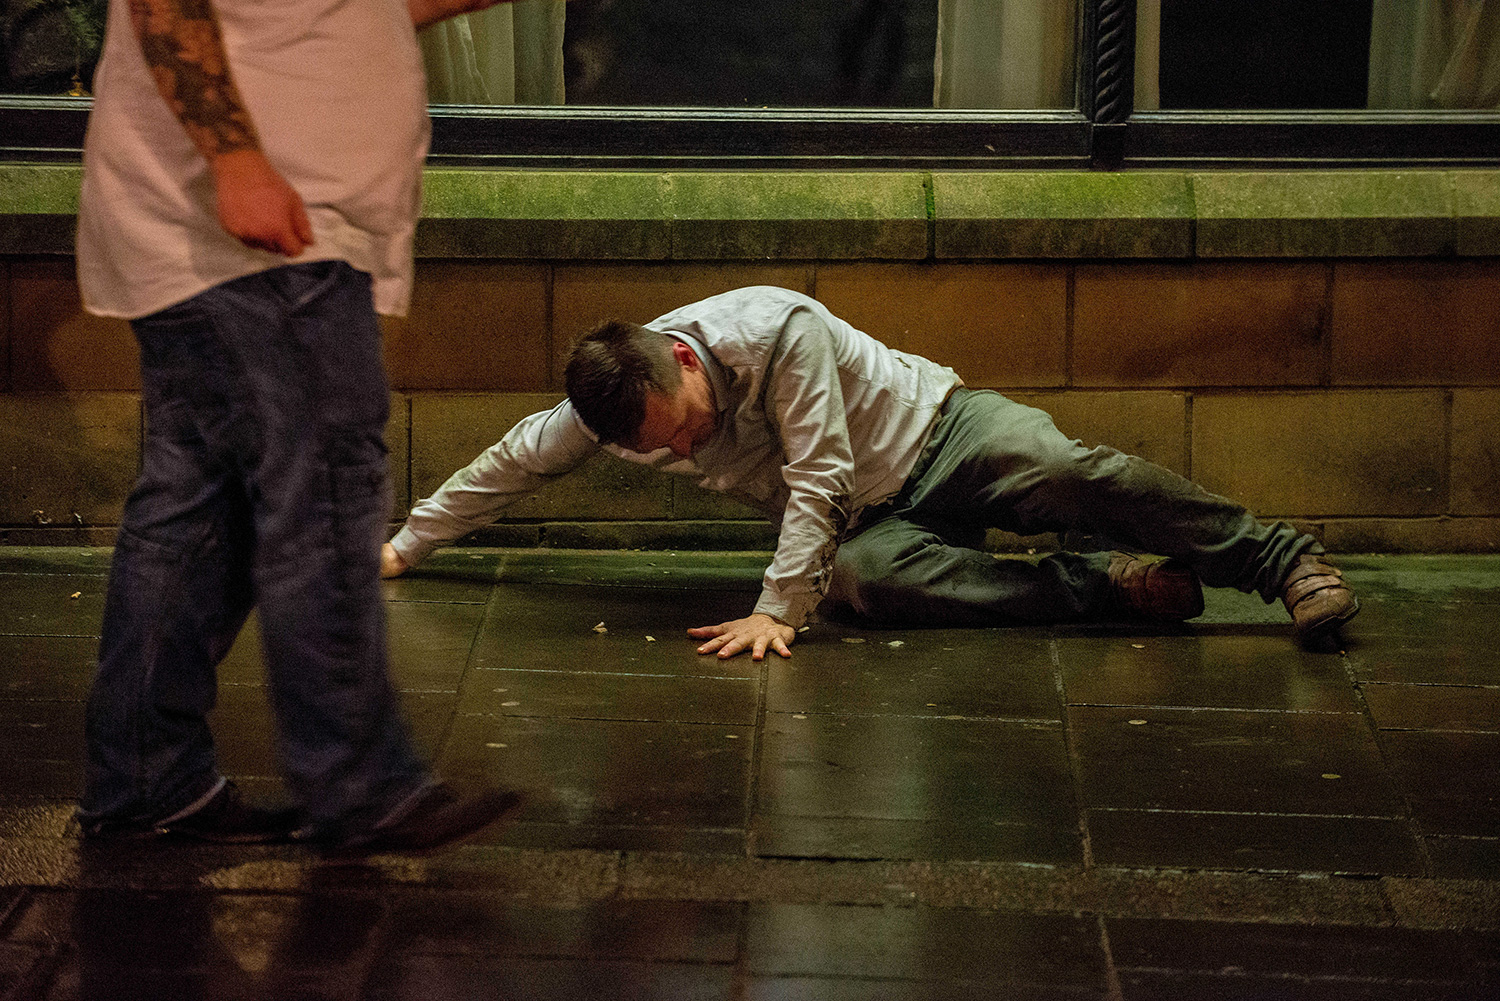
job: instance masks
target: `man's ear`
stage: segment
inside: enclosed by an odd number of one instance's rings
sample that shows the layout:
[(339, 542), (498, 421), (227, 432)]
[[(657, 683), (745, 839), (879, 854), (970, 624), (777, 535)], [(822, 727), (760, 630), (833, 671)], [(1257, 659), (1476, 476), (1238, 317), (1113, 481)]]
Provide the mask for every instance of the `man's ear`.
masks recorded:
[(682, 367), (690, 371), (694, 371), (700, 367), (700, 362), (696, 354), (691, 347), (680, 341), (674, 341), (672, 348), (673, 357)]

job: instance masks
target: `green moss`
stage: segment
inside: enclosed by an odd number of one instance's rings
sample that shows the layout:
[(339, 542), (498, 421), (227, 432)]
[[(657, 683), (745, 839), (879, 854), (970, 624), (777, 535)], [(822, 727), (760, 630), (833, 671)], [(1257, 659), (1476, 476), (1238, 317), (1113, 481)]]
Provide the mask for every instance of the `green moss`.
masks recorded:
[(1058, 171), (1054, 172), (970, 172), (933, 174), (933, 184), (939, 219), (1185, 219), (1193, 216), (1193, 203), (1185, 174), (1177, 172), (1151, 172), (1119, 173)]
[(0, 214), (76, 214), (79, 202), (79, 192), (82, 176), (82, 167), (71, 165), (0, 164)]
[(803, 172), (704, 172), (667, 175), (673, 219), (836, 220), (926, 220), (926, 194), (921, 173)]
[(637, 220), (665, 218), (666, 208), (666, 183), (660, 174), (640, 172), (553, 171), (547, 172), (436, 169), (425, 172), (423, 217), (440, 218)]
[[(576, 260), (1145, 258), (1500, 255), (1500, 170), (1160, 171), (1096, 172), (1062, 171), (694, 171), (675, 173), (594, 170), (548, 171), (437, 168), (427, 171), (418, 253), (424, 256)], [(78, 165), (0, 164), (0, 253), (70, 253), (82, 172)]]
[(1223, 172), (1194, 174), (1191, 178), (1198, 218), (1196, 253), (1200, 256), (1426, 256), (1452, 254), (1455, 241), (1453, 177), (1448, 171), (1361, 171)]
[(424, 181), (424, 217), (418, 231), (417, 254), (426, 257), (593, 259), (661, 259), (667, 255), (669, 240), (664, 180), (661, 175), (649, 172), (456, 170), (427, 170)]
[(1193, 204), (1185, 175), (1175, 172), (1108, 173), (1062, 172), (964, 172), (933, 175), (937, 256), (949, 258), (994, 257), (1179, 257), (1191, 254)]
[(1492, 170), (1452, 171), (1455, 199), (1455, 212), (1460, 217), (1477, 216), (1500, 217), (1500, 171)]
[(1202, 218), (1441, 218), (1453, 214), (1453, 180), (1449, 172), (1356, 170), (1352, 171), (1236, 172), (1199, 173), (1191, 176), (1198, 216)]
[(1457, 223), (1457, 253), (1467, 256), (1500, 256), (1500, 171), (1486, 170), (1454, 171), (1455, 214)]
[(668, 175), (673, 257), (678, 259), (849, 258), (919, 259), (927, 257), (927, 195), (921, 173), (797, 172), (706, 172)]

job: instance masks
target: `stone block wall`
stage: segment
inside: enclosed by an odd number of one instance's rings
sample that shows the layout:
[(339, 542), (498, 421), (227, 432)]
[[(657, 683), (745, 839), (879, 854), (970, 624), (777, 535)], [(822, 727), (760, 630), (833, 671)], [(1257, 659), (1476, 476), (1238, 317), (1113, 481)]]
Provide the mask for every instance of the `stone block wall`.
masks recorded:
[[(545, 203), (527, 210), (548, 219), (483, 226), (483, 211), (521, 211), (510, 194), (484, 209), (469, 191), (430, 185), (412, 313), (385, 326), (393, 405), (389, 436), (399, 515), (524, 416), (561, 398), (561, 367), (574, 337), (605, 317), (645, 321), (680, 304), (745, 284), (774, 284), (804, 291), (885, 343), (951, 364), (971, 386), (993, 388), (1050, 411), (1066, 433), (1140, 454), (1249, 504), (1259, 515), (1299, 520), (1341, 551), (1500, 551), (1500, 247), (1496, 230), (1454, 208), (1475, 175), (1435, 172), (1389, 196), (1390, 177), (1377, 176), (1361, 197), (1385, 199), (1352, 220), (1281, 185), (1253, 211), (1243, 203), (1254, 192), (1214, 177), (1196, 187), (1178, 175), (1102, 175), (1082, 195), (1058, 196), (1068, 177), (984, 175), (906, 176), (863, 192), (861, 206), (817, 188), (829, 179), (799, 180), (797, 212), (752, 197), (730, 201), (720, 189), (693, 192), (696, 215), (666, 204), (686, 187), (650, 185), (646, 206)], [(141, 429), (135, 348), (127, 326), (82, 313), (67, 253), (27, 253), (11, 244), (0, 258), (0, 534), (9, 541), (108, 541), (139, 456)], [(602, 456), (577, 475), (517, 505), (482, 539), (514, 545), (764, 548), (774, 539), (753, 513), (693, 485)], [(1413, 197), (1445, 190), (1443, 211), (1413, 207)], [(1343, 174), (1318, 197), (1355, 199)], [(530, 233), (526, 258), (495, 234)], [(995, 538), (998, 547), (1055, 543)], [(909, 186), (924, 204), (890, 195)]]

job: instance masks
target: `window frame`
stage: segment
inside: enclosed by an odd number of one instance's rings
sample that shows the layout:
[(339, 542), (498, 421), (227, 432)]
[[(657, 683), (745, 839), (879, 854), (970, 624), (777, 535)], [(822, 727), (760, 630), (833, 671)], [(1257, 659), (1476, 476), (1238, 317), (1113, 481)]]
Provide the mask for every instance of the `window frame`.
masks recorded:
[[(433, 165), (581, 169), (913, 169), (936, 170), (1186, 168), (1500, 166), (1500, 111), (1134, 111), (1135, 0), (1081, 0), (1076, 111), (765, 109), (433, 106)], [(78, 162), (90, 98), (0, 96), (0, 159), (25, 162)]]

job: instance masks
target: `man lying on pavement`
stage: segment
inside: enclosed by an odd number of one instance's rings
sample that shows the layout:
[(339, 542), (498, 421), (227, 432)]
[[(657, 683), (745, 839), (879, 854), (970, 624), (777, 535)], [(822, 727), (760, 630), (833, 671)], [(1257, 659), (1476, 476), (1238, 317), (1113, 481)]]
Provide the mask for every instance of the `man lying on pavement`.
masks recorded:
[[(688, 477), (765, 511), (780, 528), (777, 548), (755, 608), (744, 618), (689, 630), (703, 653), (788, 656), (798, 629), (825, 598), (833, 610), (882, 625), (977, 626), (1063, 622), (1129, 615), (1168, 621), (1191, 619), (1204, 609), (1200, 582), (1284, 600), (1299, 642), (1315, 648), (1329, 644), (1360, 606), (1317, 540), (1284, 522), (1262, 525), (1244, 507), (1145, 460), (1107, 447), (1088, 448), (1060, 433), (1047, 414), (990, 391), (967, 389), (954, 371), (927, 359), (888, 348), (805, 295), (775, 287), (750, 287), (682, 307), (643, 326), (612, 320), (577, 343), (565, 370), (568, 400), (525, 419), (416, 507), (382, 553), (382, 575), (392, 577), (418, 564), (433, 550), (495, 520), (500, 511), (603, 450), (622, 458)], [(997, 559), (979, 549), (990, 526), (1023, 535), (1079, 529), (1167, 559), (1150, 561), (1125, 553), (1055, 553), (1036, 561)]]

